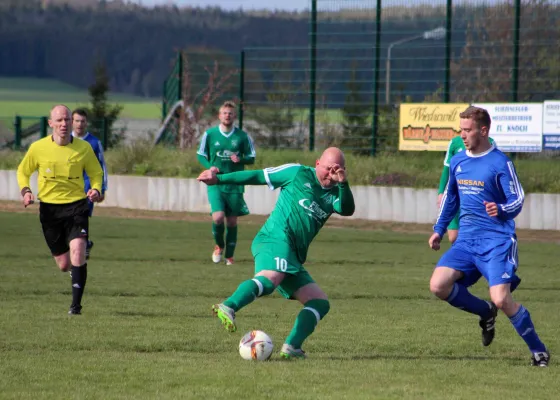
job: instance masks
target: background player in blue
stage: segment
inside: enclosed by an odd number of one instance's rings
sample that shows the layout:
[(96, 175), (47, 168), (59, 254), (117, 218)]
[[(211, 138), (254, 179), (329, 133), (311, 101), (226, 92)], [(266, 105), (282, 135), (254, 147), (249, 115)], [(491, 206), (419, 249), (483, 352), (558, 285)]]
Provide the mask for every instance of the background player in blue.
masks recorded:
[[(509, 318), (513, 326), (526, 343), (532, 354), (532, 365), (546, 367), (549, 361), (549, 353), (537, 334), (529, 313), (524, 306), (514, 301), (511, 292), (511, 285), (515, 280), (518, 261), (514, 218), (520, 213), (524, 200), (524, 193), (511, 160), (489, 142), (490, 116), (486, 110), (478, 107), (468, 107), (460, 116), (461, 136), (467, 150), (453, 157), (450, 164), (450, 175), (434, 231), (429, 240), (430, 248), (439, 250), (441, 240), (449, 223), (460, 209), (459, 235), (457, 240), (438, 262), (430, 281), (430, 290), (439, 298), (460, 309), (480, 316), (483, 345), (488, 346), (494, 338), (497, 309), (501, 309)], [(479, 279), (481, 273), (488, 282), (491, 302), (485, 301), (472, 295), (467, 288)]]
[[(101, 141), (92, 134), (87, 131), (87, 112), (83, 109), (77, 109), (72, 112), (72, 124), (73, 128), (72, 135), (86, 141), (91, 145), (103, 171), (103, 182), (100, 202), (103, 201), (107, 187), (108, 178), (106, 166), (103, 153), (103, 147)], [(87, 193), (90, 188), (90, 181), (85, 171), (84, 172), (84, 180), (85, 192)], [(90, 252), (94, 244), (92, 240), (88, 240), (86, 251), (86, 259), (89, 259)], [(89, 201), (89, 216), (92, 217), (94, 205), (93, 202)]]

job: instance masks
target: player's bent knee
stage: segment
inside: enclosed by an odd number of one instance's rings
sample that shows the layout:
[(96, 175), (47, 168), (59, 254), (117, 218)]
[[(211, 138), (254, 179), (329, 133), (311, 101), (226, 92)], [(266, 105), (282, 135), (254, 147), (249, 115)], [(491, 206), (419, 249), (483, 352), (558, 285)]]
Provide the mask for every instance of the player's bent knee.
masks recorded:
[(286, 274), (284, 273), (272, 270), (262, 270), (255, 275), (255, 279), (258, 277), (263, 277), (268, 279), (274, 286), (275, 287), (279, 286), (282, 282)]
[(453, 283), (449, 284), (448, 282), (437, 279), (432, 278), (430, 281), (430, 291), (437, 297), (443, 300), (447, 299), (452, 290)]
[(225, 216), (226, 215), (222, 212), (216, 212), (212, 214), (212, 219), (215, 224), (219, 225), (224, 224)]
[(503, 284), (504, 285), (497, 285), (490, 287), (490, 295), (491, 301), (495, 304), (497, 308), (504, 311), (512, 307), (515, 303), (507, 285)]
[(85, 255), (87, 243), (86, 239), (82, 238), (77, 238), (70, 241), (70, 261), (73, 265), (77, 266), (82, 265), (85, 261)]
[(316, 317), (318, 322), (325, 317), (330, 310), (330, 304), (329, 300), (323, 299), (314, 299), (310, 300), (304, 304), (304, 309), (309, 311), (313, 313)]
[(510, 308), (510, 307), (514, 302), (511, 296), (503, 295), (493, 295), (495, 296), (491, 296), (491, 299), (498, 309), (503, 310)]
[(258, 292), (257, 297), (259, 297), (269, 295), (273, 293), (276, 287), (276, 286), (271, 280), (264, 276), (257, 276), (252, 280), (257, 284), (258, 288)]
[(65, 253), (61, 255), (55, 255), (54, 258), (57, 265), (61, 272), (67, 272), (70, 270), (71, 266), (70, 258), (68, 253)]

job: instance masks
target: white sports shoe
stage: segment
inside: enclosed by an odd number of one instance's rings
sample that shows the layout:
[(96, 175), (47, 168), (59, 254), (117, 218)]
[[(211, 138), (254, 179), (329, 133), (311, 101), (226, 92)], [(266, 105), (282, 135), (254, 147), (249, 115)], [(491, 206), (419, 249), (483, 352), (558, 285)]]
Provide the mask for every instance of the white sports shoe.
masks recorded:
[(212, 260), (214, 263), (218, 263), (221, 261), (222, 257), (223, 249), (216, 245), (212, 254)]

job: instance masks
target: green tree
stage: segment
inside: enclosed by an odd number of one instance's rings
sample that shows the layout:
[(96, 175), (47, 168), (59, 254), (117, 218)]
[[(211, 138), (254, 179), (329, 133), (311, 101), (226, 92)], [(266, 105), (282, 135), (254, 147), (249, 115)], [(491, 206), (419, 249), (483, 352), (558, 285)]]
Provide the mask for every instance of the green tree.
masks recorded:
[(346, 85), (348, 91), (345, 98), (345, 102), (342, 109), (343, 121), (342, 125), (343, 131), (343, 138), (341, 146), (355, 153), (362, 154), (369, 154), (371, 150), (371, 133), (372, 135), (370, 120), (371, 107), (364, 99), (361, 92), (361, 85), (357, 80), (355, 67), (352, 69), (350, 78)]
[[(492, 102), (502, 102), (511, 100), (513, 61), (515, 7), (509, 3), (502, 3), (489, 7), (472, 9), (474, 17), (468, 26), (466, 42), (459, 58), (452, 63), (453, 101)], [(550, 47), (550, 43), (558, 43), (560, 39), (560, 25), (557, 21), (558, 6), (555, 2), (547, 0), (528, 0), (521, 3), (520, 40), (518, 90), (518, 101), (540, 101), (557, 97), (560, 90), (560, 55)]]
[(109, 148), (118, 144), (123, 138), (123, 132), (116, 131), (113, 126), (122, 110), (122, 106), (118, 104), (112, 104), (109, 102), (108, 95), (110, 89), (108, 72), (106, 66), (103, 62), (98, 61), (94, 68), (94, 72), (95, 82), (88, 87), (91, 105), (88, 111), (91, 132), (100, 139), (103, 139), (105, 131), (107, 134), (107, 143), (104, 145)]
[(250, 128), (255, 140), (259, 146), (275, 149), (284, 148), (295, 148), (299, 147), (300, 135), (295, 126), (295, 99), (298, 89), (295, 85), (292, 73), (291, 65), (287, 62), (282, 61), (271, 63), (268, 70), (273, 71), (272, 78), (269, 82), (264, 82), (263, 90), (264, 94), (265, 102), (253, 111), (251, 117), (256, 122), (256, 126)]

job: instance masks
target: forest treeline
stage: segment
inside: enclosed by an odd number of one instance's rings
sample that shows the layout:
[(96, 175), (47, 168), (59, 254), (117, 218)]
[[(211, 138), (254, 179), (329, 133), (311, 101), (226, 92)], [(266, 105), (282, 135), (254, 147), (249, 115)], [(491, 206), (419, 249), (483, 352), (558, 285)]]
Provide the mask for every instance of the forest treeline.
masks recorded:
[[(92, 83), (94, 65), (100, 60), (107, 65), (112, 90), (148, 97), (161, 97), (163, 81), (170, 71), (177, 49), (184, 49), (193, 53), (219, 53), (224, 68), (238, 68), (240, 50), (245, 49), (247, 70), (252, 78), (249, 89), (266, 91), (282, 72), (284, 80), (304, 81), (308, 78), (309, 13), (224, 11), (218, 8), (182, 8), (167, 6), (149, 8), (123, 1), (83, 0), (0, 0), (0, 76), (36, 77), (53, 78), (84, 88)], [(499, 93), (505, 100), (509, 97), (513, 47), (514, 9), (507, 4), (465, 6), (463, 1), (453, 12), (452, 87), (460, 100), (462, 95), (477, 100), (488, 100), (488, 92)], [(371, 94), (374, 62), (375, 26), (374, 0), (369, 10), (344, 10), (325, 12), (319, 0), (317, 68), (318, 88), (324, 94), (318, 98), (335, 106), (344, 100), (346, 83), (350, 77), (363, 84), (364, 100)], [(519, 75), (520, 81), (519, 91), (532, 99), (559, 94), (560, 63), (557, 48), (560, 39), (560, 7), (556, 1), (531, 0), (522, 2)], [(438, 92), (443, 82), (445, 67), (445, 40), (424, 40), (420, 39), (394, 48), (391, 75), (394, 93), (419, 99)], [(384, 9), (381, 42), (381, 80), (385, 78), (385, 60), (388, 43), (445, 25), (445, 7), (412, 6)], [(194, 79), (206, 79), (204, 74), (193, 74)], [(484, 91), (485, 84), (492, 90)]]

